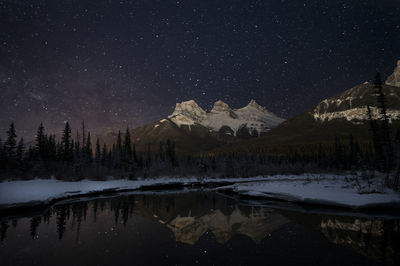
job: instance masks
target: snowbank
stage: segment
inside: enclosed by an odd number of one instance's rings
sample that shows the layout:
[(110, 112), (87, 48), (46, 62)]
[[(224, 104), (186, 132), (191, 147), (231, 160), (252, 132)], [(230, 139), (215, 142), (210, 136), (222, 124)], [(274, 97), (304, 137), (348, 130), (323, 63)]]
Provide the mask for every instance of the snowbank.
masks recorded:
[(68, 182), (51, 179), (39, 179), (24, 181), (12, 181), (0, 183), (0, 209), (20, 206), (45, 204), (56, 200), (96, 193), (102, 193), (160, 189), (167, 190), (178, 187), (212, 187), (222, 191), (232, 192), (242, 196), (247, 196), (255, 198), (270, 198), (293, 202), (297, 202), (324, 205), (341, 206), (353, 208), (400, 207), (400, 194), (389, 189), (383, 189), (379, 179), (369, 180), (361, 180), (354, 176), (324, 175), (306, 174), (304, 175), (280, 175), (264, 177), (215, 179), (190, 177), (184, 178), (174, 178), (170, 177), (141, 180), (119, 180), (97, 181), (84, 180), (73, 182)]
[(68, 182), (51, 179), (39, 179), (23, 181), (12, 181), (0, 183), (0, 208), (10, 207), (24, 205), (30, 205), (45, 204), (51, 202), (52, 200), (78, 196), (94, 193), (111, 192), (118, 192), (143, 189), (159, 188), (164, 187), (168, 190), (172, 186), (180, 187), (185, 186), (204, 186), (209, 184), (220, 185), (230, 184), (243, 181), (247, 182), (264, 180), (266, 179), (261, 177), (245, 179), (238, 178), (222, 179), (207, 179), (209, 178), (200, 179), (192, 177), (184, 178), (172, 178), (167, 177), (163, 178), (140, 180), (122, 180), (95, 181), (85, 180), (72, 182)]
[(390, 189), (385, 189), (380, 185), (380, 181), (376, 179), (374, 180), (363, 181), (354, 176), (316, 175), (306, 175), (302, 176), (277, 176), (267, 181), (248, 183), (235, 184), (228, 186), (220, 187), (218, 190), (232, 192), (241, 196), (245, 196), (257, 198), (270, 198), (293, 202), (348, 207), (356, 209), (363, 208), (392, 207), (400, 207), (400, 193), (394, 191)]

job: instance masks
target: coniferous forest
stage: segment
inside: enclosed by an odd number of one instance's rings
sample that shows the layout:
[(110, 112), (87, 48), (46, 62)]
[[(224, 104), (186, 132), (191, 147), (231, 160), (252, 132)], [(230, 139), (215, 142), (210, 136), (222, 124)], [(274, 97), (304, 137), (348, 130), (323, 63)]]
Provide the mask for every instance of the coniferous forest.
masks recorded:
[(248, 177), (273, 174), (299, 174), (307, 172), (329, 172), (362, 171), (366, 172), (375, 170), (386, 173), (396, 172), (396, 177), (386, 181), (397, 188), (398, 184), (400, 133), (399, 129), (392, 141), (388, 142), (380, 138), (387, 126), (384, 122), (371, 120), (373, 127), (373, 141), (368, 145), (362, 145), (350, 134), (347, 139), (334, 138), (333, 144), (304, 145), (300, 147), (288, 148), (286, 153), (276, 154), (273, 150), (261, 153), (257, 152), (246, 154), (236, 152), (196, 156), (184, 156), (176, 153), (174, 141), (159, 142), (159, 151), (149, 149), (145, 152), (137, 152), (128, 128), (124, 134), (118, 132), (116, 143), (109, 147), (98, 139), (92, 140), (91, 133), (84, 130), (73, 137), (70, 125), (66, 122), (60, 138), (46, 132), (43, 124), (39, 124), (34, 144), (27, 145), (22, 138), (18, 138), (15, 124), (11, 123), (4, 141), (0, 140), (0, 174), (2, 179), (28, 179), (36, 177), (45, 178), (53, 177), (64, 180), (74, 180), (86, 178), (102, 180), (110, 176), (131, 179), (164, 176), (200, 176), (223, 177)]

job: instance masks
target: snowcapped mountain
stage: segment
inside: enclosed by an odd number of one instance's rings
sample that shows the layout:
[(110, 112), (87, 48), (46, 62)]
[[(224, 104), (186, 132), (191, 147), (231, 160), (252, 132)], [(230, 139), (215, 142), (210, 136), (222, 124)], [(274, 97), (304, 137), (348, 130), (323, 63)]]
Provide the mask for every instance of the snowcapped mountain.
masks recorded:
[(237, 135), (238, 130), (242, 128), (247, 128), (251, 132), (259, 134), (263, 134), (284, 121), (283, 119), (270, 112), (258, 104), (253, 100), (245, 107), (238, 109), (231, 109), (229, 105), (220, 100), (214, 103), (212, 110), (208, 113), (201, 108), (193, 99), (182, 103), (177, 103), (174, 111), (168, 118), (179, 127), (186, 126), (191, 130), (192, 125), (200, 125), (216, 132), (221, 132), (230, 135)]
[[(322, 122), (329, 121), (336, 119), (344, 119), (355, 124), (361, 124), (368, 119), (367, 111), (367, 106), (371, 106), (372, 115), (375, 119), (381, 116), (376, 105), (376, 90), (373, 83), (367, 82), (366, 83), (356, 86), (336, 96), (324, 100), (317, 105), (310, 113), (314, 118), (314, 119)], [(388, 101), (387, 112), (389, 118), (389, 122), (400, 119), (400, 83), (398, 87), (387, 85), (383, 85), (383, 91), (385, 94)]]
[[(365, 82), (336, 95), (325, 99), (309, 110), (289, 120), (285, 121), (267, 133), (264, 137), (253, 139), (249, 142), (229, 144), (233, 148), (224, 147), (225, 150), (233, 149), (238, 150), (256, 149), (269, 146), (297, 145), (310, 144), (322, 144), (320, 143), (332, 144), (336, 136), (343, 141), (349, 138), (350, 133), (355, 138), (366, 143), (371, 142), (371, 132), (367, 112), (367, 106), (370, 106), (374, 119), (380, 119), (381, 116), (377, 107), (377, 98), (375, 85), (371, 82)], [(387, 100), (386, 106), (391, 128), (393, 135), (400, 126), (400, 59), (392, 75), (390, 75), (382, 86), (382, 90)]]
[[(373, 83), (369, 82), (364, 83), (354, 87), (338, 95), (326, 99), (321, 102), (310, 112), (314, 119), (324, 122), (336, 119), (344, 119), (354, 124), (362, 124), (369, 118), (366, 111), (368, 105), (371, 107), (372, 115), (375, 119), (380, 117), (378, 108), (376, 106), (376, 90)], [(396, 67), (391, 75), (387, 79), (384, 85), (382, 85), (384, 93), (387, 99), (387, 113), (389, 117), (389, 122), (400, 119), (400, 60), (399, 60)]]

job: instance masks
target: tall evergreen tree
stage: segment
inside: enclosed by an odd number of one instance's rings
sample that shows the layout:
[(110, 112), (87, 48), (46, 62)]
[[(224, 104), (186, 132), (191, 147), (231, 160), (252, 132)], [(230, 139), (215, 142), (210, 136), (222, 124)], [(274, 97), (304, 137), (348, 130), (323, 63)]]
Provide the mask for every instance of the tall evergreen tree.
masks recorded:
[(136, 144), (133, 144), (132, 153), (132, 155), (134, 163), (138, 164), (136, 163), (138, 163), (138, 158), (136, 150)]
[(129, 128), (126, 129), (126, 131), (123, 146), (123, 156), (125, 163), (130, 163), (132, 158), (132, 153), (131, 138)]
[(152, 163), (151, 147), (150, 143), (149, 145), (148, 143), (146, 157), (146, 163), (145, 161), (146, 168), (150, 168)]
[(96, 164), (100, 164), (101, 160), (101, 148), (99, 139), (98, 137), (96, 141), (95, 154), (95, 160)]
[(65, 127), (63, 131), (61, 143), (62, 155), (62, 159), (65, 161), (71, 161), (72, 157), (71, 137), (71, 129), (69, 123), (70, 122), (66, 122)]
[(25, 149), (24, 140), (22, 137), (21, 138), (17, 146), (16, 151), (16, 159), (18, 163), (22, 163)]
[(384, 154), (385, 165), (384, 166), (386, 172), (389, 172), (392, 167), (393, 159), (393, 153), (390, 135), (389, 122), (389, 118), (387, 114), (387, 110), (386, 106), (387, 100), (385, 95), (383, 91), (382, 82), (381, 83), (380, 73), (378, 71), (374, 85), (375, 90), (376, 89), (378, 108), (380, 112), (381, 116), (381, 121), (379, 138), (382, 146), (382, 150)]
[(86, 135), (86, 129), (84, 121), (82, 121), (82, 126), (81, 124), (82, 128), (82, 147), (83, 151), (85, 149)]
[(16, 152), (17, 141), (17, 137), (15, 129), (14, 122), (11, 122), (9, 129), (6, 133), (7, 133), (7, 137), (4, 147), (6, 154), (7, 158), (12, 161), (15, 160)]
[(121, 133), (122, 132), (118, 131), (117, 142), (114, 149), (114, 146), (113, 149), (113, 155), (114, 167), (115, 167), (119, 168), (121, 164), (122, 150), (122, 142)]
[(76, 141), (74, 143), (74, 163), (77, 165), (81, 165), (82, 163), (82, 154), (80, 141), (79, 138), (80, 140), (79, 134), (77, 129), (76, 134)]
[(39, 127), (37, 131), (36, 138), (36, 150), (39, 158), (43, 159), (45, 157), (46, 143), (46, 139), (43, 123), (40, 123)]
[(107, 147), (105, 143), (104, 142), (102, 152), (101, 163), (103, 166), (106, 165), (107, 157), (108, 153), (107, 151)]
[(49, 156), (49, 159), (54, 160), (58, 159), (57, 158), (57, 149), (56, 144), (55, 135), (51, 135), (48, 137), (47, 148)]
[(87, 163), (89, 163), (90, 164), (93, 160), (93, 152), (91, 142), (91, 137), (90, 132), (88, 132), (87, 137), (86, 145), (85, 146), (85, 150)]
[(166, 154), (168, 157), (173, 167), (177, 166), (177, 160), (175, 152), (175, 144), (169, 139), (167, 139), (166, 148)]

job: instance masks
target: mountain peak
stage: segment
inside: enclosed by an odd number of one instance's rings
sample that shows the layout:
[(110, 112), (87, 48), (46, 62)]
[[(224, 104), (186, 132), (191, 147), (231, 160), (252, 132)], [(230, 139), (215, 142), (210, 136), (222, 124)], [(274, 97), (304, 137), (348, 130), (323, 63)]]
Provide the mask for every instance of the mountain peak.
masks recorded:
[(169, 117), (170, 118), (176, 117), (179, 116), (179, 117), (184, 116), (185, 120), (197, 122), (201, 121), (206, 115), (206, 112), (193, 100), (190, 100), (179, 103), (176, 103), (176, 105), (174, 111)]
[(395, 87), (400, 87), (400, 60), (397, 61), (397, 66), (395, 68), (393, 72), (387, 79), (385, 83), (386, 85), (397, 86)]
[(219, 100), (215, 102), (211, 111), (212, 113), (227, 112), (231, 111), (231, 109), (228, 104), (227, 104), (224, 102), (220, 100)]
[(240, 127), (245, 126), (249, 128), (249, 130), (257, 130), (257, 132), (262, 133), (267, 131), (271, 128), (276, 126), (280, 123), (284, 121), (284, 119), (278, 117), (261, 106), (257, 104), (255, 100), (251, 100), (247, 106), (239, 109), (231, 109), (228, 104), (220, 100), (216, 101), (213, 106), (212, 110), (208, 113), (201, 108), (194, 100), (190, 100), (181, 103), (177, 103), (174, 111), (168, 118), (179, 127), (187, 125), (190, 131), (192, 126), (202, 126), (210, 130), (217, 132), (224, 126), (230, 128), (233, 133), (237, 132)]
[(250, 106), (255, 108), (264, 110), (265, 108), (260, 105), (253, 99), (251, 99), (251, 100), (247, 106)]

